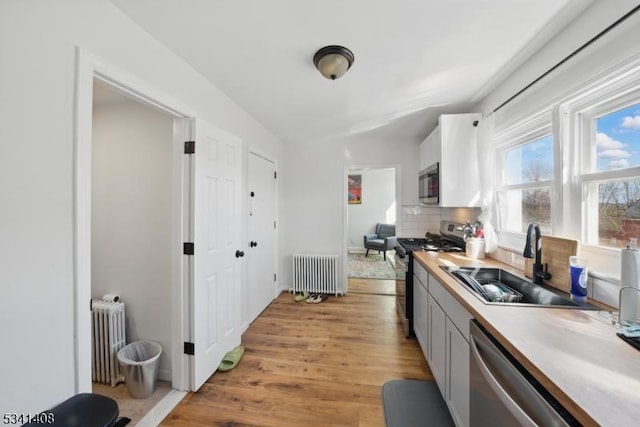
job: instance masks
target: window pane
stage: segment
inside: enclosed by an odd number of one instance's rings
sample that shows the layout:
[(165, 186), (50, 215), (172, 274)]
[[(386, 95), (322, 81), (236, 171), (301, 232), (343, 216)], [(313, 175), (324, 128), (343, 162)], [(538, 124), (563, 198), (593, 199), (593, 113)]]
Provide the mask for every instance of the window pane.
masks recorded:
[(519, 190), (512, 190), (506, 191), (500, 199), (501, 227), (508, 230), (518, 232), (526, 232), (527, 228), (530, 223), (537, 223), (543, 234), (551, 235), (551, 200), (549, 187), (542, 187), (537, 189)]
[(517, 147), (505, 152), (505, 181), (507, 185), (535, 182), (543, 180), (549, 180), (553, 178), (553, 157), (552, 136), (548, 135), (544, 137)]
[(640, 238), (640, 179), (625, 181), (602, 182), (598, 184), (599, 207), (598, 220), (598, 243), (602, 246), (622, 247), (628, 243), (630, 238)]
[(596, 167), (596, 171), (603, 171), (615, 169), (622, 169), (635, 166), (640, 166), (640, 103), (636, 105), (611, 113), (596, 119), (596, 148), (597, 154)]

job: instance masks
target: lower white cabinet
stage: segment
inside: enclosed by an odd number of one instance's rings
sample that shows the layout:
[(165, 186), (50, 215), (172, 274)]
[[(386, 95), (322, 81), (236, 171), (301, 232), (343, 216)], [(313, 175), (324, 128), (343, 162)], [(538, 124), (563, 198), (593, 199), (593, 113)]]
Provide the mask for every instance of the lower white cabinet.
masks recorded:
[(470, 314), (433, 276), (429, 274), (427, 287), (421, 286), (421, 282), (414, 277), (414, 302), (414, 328), (424, 354), (434, 377), (456, 425), (462, 427), (469, 426), (469, 404), (470, 400), (469, 391), (469, 321), (473, 318)]
[(447, 342), (447, 385), (445, 399), (455, 423), (458, 426), (468, 426), (470, 422), (469, 419), (470, 394), (469, 379), (469, 365), (470, 349), (469, 344), (450, 319), (447, 318), (446, 330)]
[(430, 357), (428, 361), (430, 368), (443, 396), (445, 395), (446, 388), (447, 346), (446, 321), (446, 316), (444, 311), (433, 297), (429, 294), (430, 332)]
[(418, 276), (414, 276), (413, 289), (414, 300), (413, 311), (414, 315), (413, 324), (415, 334), (426, 360), (428, 360), (429, 348), (429, 320), (428, 297), (427, 284), (422, 282)]

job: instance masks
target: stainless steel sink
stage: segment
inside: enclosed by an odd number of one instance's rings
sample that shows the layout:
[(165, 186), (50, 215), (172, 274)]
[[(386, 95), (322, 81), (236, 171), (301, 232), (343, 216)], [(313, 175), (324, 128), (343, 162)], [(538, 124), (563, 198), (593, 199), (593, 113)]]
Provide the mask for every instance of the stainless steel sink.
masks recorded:
[(445, 271), (461, 283), (484, 303), (495, 305), (570, 308), (588, 310), (601, 310), (601, 308), (588, 303), (578, 304), (554, 289), (543, 285), (535, 284), (529, 280), (518, 276), (498, 268), (480, 268), (439, 266)]

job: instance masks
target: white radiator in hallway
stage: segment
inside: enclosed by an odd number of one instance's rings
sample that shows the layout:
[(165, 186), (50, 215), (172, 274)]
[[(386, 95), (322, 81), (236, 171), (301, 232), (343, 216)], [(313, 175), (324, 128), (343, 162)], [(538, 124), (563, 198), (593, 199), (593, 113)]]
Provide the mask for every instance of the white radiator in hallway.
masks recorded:
[(338, 265), (338, 255), (302, 254), (293, 254), (293, 292), (300, 292), (305, 291), (317, 293), (338, 294), (338, 282), (339, 278)]
[(125, 304), (121, 302), (117, 302), (101, 300), (92, 300), (91, 308), (92, 312), (92, 378), (93, 382), (108, 384), (114, 387), (120, 382), (124, 382), (124, 376), (120, 373), (120, 369), (117, 357), (117, 352), (126, 345), (125, 322)]

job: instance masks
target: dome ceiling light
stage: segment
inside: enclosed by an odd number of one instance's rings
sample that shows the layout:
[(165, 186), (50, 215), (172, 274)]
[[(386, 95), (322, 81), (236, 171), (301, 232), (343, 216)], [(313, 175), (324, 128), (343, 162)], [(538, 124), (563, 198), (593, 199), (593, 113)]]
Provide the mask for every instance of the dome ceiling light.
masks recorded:
[(333, 80), (337, 79), (343, 76), (352, 65), (354, 61), (354, 55), (350, 50), (344, 47), (335, 45), (320, 48), (315, 54), (313, 60), (315, 66), (325, 78)]

